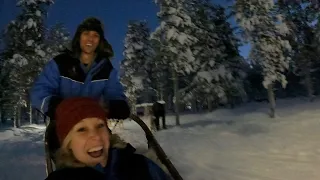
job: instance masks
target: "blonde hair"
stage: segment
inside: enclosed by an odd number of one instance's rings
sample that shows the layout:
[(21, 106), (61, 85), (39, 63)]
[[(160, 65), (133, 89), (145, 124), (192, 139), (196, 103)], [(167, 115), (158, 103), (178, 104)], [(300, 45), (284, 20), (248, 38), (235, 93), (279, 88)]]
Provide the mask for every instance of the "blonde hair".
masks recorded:
[(63, 141), (61, 146), (57, 151), (55, 154), (56, 164), (55, 164), (57, 169), (59, 169), (69, 167), (83, 167), (87, 166), (83, 163), (77, 160), (72, 151), (70, 147), (72, 137), (70, 131), (67, 135), (65, 139)]

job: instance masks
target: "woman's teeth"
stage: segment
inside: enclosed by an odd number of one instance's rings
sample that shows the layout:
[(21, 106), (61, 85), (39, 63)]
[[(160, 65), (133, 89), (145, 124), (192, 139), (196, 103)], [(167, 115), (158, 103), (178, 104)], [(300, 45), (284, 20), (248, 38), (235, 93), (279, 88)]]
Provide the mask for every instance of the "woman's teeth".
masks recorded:
[(103, 152), (103, 147), (101, 146), (99, 147), (97, 147), (89, 149), (88, 154), (90, 156), (93, 158), (97, 158), (101, 156), (102, 156)]
[(93, 152), (98, 151), (103, 149), (103, 147), (101, 146), (97, 147), (95, 147), (88, 150), (88, 152)]

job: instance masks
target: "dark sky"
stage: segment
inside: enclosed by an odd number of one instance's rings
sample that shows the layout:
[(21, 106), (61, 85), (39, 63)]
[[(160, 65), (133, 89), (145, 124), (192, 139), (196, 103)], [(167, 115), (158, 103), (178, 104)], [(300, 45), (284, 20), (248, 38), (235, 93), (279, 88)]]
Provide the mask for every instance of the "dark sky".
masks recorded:
[[(115, 52), (115, 65), (123, 59), (122, 53), (123, 49), (123, 42), (129, 20), (147, 20), (152, 31), (158, 24), (156, 14), (159, 8), (155, 5), (154, 0), (55, 0), (53, 5), (49, 8), (47, 22), (46, 22), (49, 26), (62, 21), (73, 36), (78, 24), (84, 19), (89, 16), (94, 16), (102, 20), (105, 26), (105, 35), (106, 37), (113, 47)], [(0, 29), (3, 29), (9, 22), (15, 18), (19, 10), (15, 5), (17, 0), (0, 0)], [(248, 47), (246, 46), (240, 48), (242, 56), (247, 56), (248, 52)], [(226, 5), (226, 0), (218, 0), (220, 4)]]

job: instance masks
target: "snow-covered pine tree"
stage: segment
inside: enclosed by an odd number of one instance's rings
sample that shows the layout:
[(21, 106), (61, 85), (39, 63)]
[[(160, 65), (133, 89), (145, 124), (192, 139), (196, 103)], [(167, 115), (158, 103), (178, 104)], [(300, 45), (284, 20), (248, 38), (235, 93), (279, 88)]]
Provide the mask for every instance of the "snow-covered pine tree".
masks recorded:
[[(222, 45), (220, 38), (217, 34), (218, 29), (216, 28), (214, 20), (217, 18), (215, 12), (216, 9), (213, 6), (209, 1), (204, 0), (202, 1), (193, 1), (187, 6), (190, 15), (193, 21), (198, 27), (193, 34), (198, 34), (198, 39), (197, 43), (192, 46), (193, 53), (195, 56), (196, 66), (194, 71), (196, 74), (192, 78), (192, 83), (190, 83), (191, 91), (187, 94), (194, 94), (186, 96), (187, 97), (201, 98), (200, 95), (206, 96), (205, 101), (206, 101), (210, 112), (212, 109), (212, 105), (213, 101), (218, 102), (221, 98), (225, 97), (224, 89), (222, 87), (220, 83), (220, 78), (224, 77), (224, 73), (219, 75), (218, 67), (222, 65), (221, 63), (222, 59), (225, 54), (222, 52), (225, 47), (219, 45)], [(200, 94), (198, 96), (195, 94)]]
[(196, 35), (191, 33), (196, 27), (188, 13), (184, 4), (189, 0), (156, 0), (156, 2), (160, 8), (160, 12), (157, 14), (160, 21), (160, 26), (156, 28), (155, 32), (153, 32), (152, 37), (156, 39), (160, 42), (161, 46), (161, 51), (163, 54), (162, 60), (171, 67), (172, 79), (173, 79), (175, 107), (176, 119), (176, 124), (180, 126), (179, 113), (179, 104), (180, 99), (179, 86), (179, 75), (185, 75), (190, 73), (194, 71), (194, 67), (195, 59), (192, 52), (191, 47), (197, 40)]
[(319, 54), (316, 50), (317, 44), (315, 40), (315, 36), (314, 31), (315, 30), (314, 23), (319, 15), (319, 10), (314, 8), (314, 4), (310, 3), (306, 0), (294, 1), (286, 1), (280, 0), (278, 2), (279, 10), (283, 15), (284, 20), (290, 27), (292, 33), (287, 37), (292, 47), (293, 72), (304, 79), (304, 84), (306, 88), (308, 97), (311, 102), (314, 98), (314, 91), (312, 73), (315, 63), (318, 59), (318, 54)]
[(4, 60), (2, 56), (2, 51), (3, 51), (2, 47), (4, 46), (3, 43), (3, 31), (0, 31), (0, 126), (1, 126), (3, 114), (3, 107), (2, 103), (3, 97), (3, 92), (5, 89), (3, 83), (4, 85), (3, 80), (8, 79), (3, 75), (4, 65), (3, 67)]
[[(190, 84), (192, 96), (188, 97), (199, 98), (204, 95), (210, 111), (212, 110), (213, 102), (226, 101), (228, 100), (231, 105), (235, 98), (242, 95), (244, 91), (243, 89), (241, 64), (243, 64), (239, 54), (238, 45), (238, 40), (235, 36), (232, 29), (227, 21), (225, 10), (221, 6), (212, 4), (210, 1), (206, 0), (196, 1), (189, 2), (187, 7), (193, 21), (198, 27), (194, 33), (198, 35), (198, 42), (192, 47), (196, 60), (195, 76)], [(199, 96), (195, 95), (199, 92)]]
[[(125, 95), (127, 96), (129, 103), (132, 112), (136, 112), (135, 106), (137, 102), (138, 96), (138, 94), (142, 91), (143, 87), (142, 85), (142, 81), (141, 77), (137, 76), (129, 75), (124, 73), (123, 77), (122, 75), (121, 78), (121, 83), (123, 84), (125, 91)], [(121, 67), (121, 71), (124, 71), (129, 68), (128, 67)], [(121, 65), (123, 66), (123, 64)]]
[(8, 68), (7, 63), (8, 65), (7, 59), (11, 57), (6, 56), (5, 47), (6, 44), (5, 31), (1, 31), (1, 33), (0, 40), (1, 38), (0, 45), (0, 91), (0, 103), (1, 117), (4, 118), (0, 120), (4, 123), (5, 121), (5, 114), (7, 114), (11, 112), (9, 111), (8, 113), (8, 107), (12, 107), (10, 103), (12, 102), (10, 98), (12, 94), (12, 87), (10, 83), (10, 68)]
[(223, 53), (226, 55), (221, 63), (225, 66), (228, 73), (226, 73), (223, 82), (226, 83), (224, 86), (227, 99), (232, 108), (236, 103), (243, 102), (246, 98), (246, 93), (244, 87), (244, 81), (243, 81), (246, 76), (245, 70), (247, 66), (243, 57), (241, 56), (239, 51), (240, 41), (235, 34), (235, 29), (231, 27), (230, 23), (228, 21), (226, 10), (220, 6), (216, 6), (216, 14), (215, 25), (217, 30), (217, 34), (222, 44), (221, 46), (224, 46)]
[[(4, 60), (1, 53), (0, 52), (0, 124), (1, 124), (4, 118), (3, 119), (4, 111), (4, 105), (6, 101), (5, 101), (6, 99), (5, 94), (6, 88), (8, 85), (8, 76), (5, 69), (4, 64)], [(1, 42), (0, 45), (1, 47)], [(1, 49), (0, 51), (1, 52)]]
[(59, 53), (67, 48), (69, 48), (71, 41), (70, 34), (63, 23), (58, 23), (48, 29), (46, 34), (45, 43), (45, 49), (47, 56), (46, 60), (47, 59), (48, 60), (59, 54)]
[(151, 102), (151, 98), (150, 94), (151, 84), (150, 78), (152, 74), (152, 68), (150, 60), (152, 51), (149, 39), (150, 31), (147, 25), (147, 21), (130, 21), (128, 27), (127, 33), (124, 41), (125, 47), (123, 54), (125, 58), (122, 62), (122, 67), (124, 75), (122, 81), (124, 84), (128, 95), (132, 103), (133, 108), (136, 102), (136, 101), (140, 94), (144, 94), (144, 101)]
[(21, 9), (21, 13), (17, 16), (15, 20), (10, 22), (5, 33), (5, 47), (4, 56), (6, 61), (6, 68), (10, 68), (10, 85), (13, 89), (8, 95), (11, 99), (15, 114), (15, 118), (19, 121), (15, 121), (15, 126), (20, 126), (21, 107), (27, 107), (27, 92), (33, 80), (37, 74), (45, 59), (46, 55), (45, 51), (43, 50), (44, 42), (44, 20), (46, 13), (46, 8), (54, 2), (51, 0), (19, 0), (16, 5)]
[(152, 52), (151, 59), (150, 63), (152, 72), (150, 77), (149, 75), (149, 77), (151, 81), (151, 87), (157, 95), (157, 100), (161, 101), (165, 100), (166, 102), (168, 98), (167, 96), (172, 90), (173, 89), (168, 87), (172, 87), (172, 82), (167, 80), (171, 77), (168, 65), (162, 59), (163, 55), (161, 51), (161, 45), (159, 41), (151, 39), (150, 42), (151, 42)]
[(262, 83), (268, 91), (268, 96), (271, 110), (270, 117), (275, 117), (275, 99), (273, 89), (273, 84), (277, 81), (281, 83), (283, 88), (285, 88), (287, 84), (286, 78), (284, 73), (289, 67), (289, 61), (288, 52), (292, 49), (288, 41), (283, 39), (283, 36), (287, 34), (289, 30), (285, 23), (282, 20), (282, 14), (274, 14), (274, 0), (238, 0), (235, 2), (236, 20), (243, 29), (252, 47), (250, 54), (250, 58), (258, 63), (262, 67), (264, 79)]

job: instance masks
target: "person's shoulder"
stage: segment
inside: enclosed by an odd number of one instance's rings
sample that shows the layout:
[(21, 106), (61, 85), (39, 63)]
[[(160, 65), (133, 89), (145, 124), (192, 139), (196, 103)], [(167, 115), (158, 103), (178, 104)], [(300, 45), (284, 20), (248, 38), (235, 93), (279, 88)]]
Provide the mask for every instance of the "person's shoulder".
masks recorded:
[(88, 167), (82, 167), (80, 168), (65, 168), (58, 170), (55, 171), (49, 174), (49, 176), (45, 179), (48, 180), (65, 180), (69, 179), (86, 180), (103, 180), (104, 178), (103, 174), (100, 172), (92, 168)]
[(67, 69), (74, 65), (79, 64), (79, 62), (78, 58), (77, 58), (73, 55), (71, 51), (67, 50), (64, 51), (57, 55), (51, 60), (55, 63), (56, 63), (60, 70), (61, 69)]
[(64, 51), (54, 57), (53, 56), (53, 60), (57, 62), (64, 61), (67, 59), (73, 58), (71, 52), (67, 50)]

